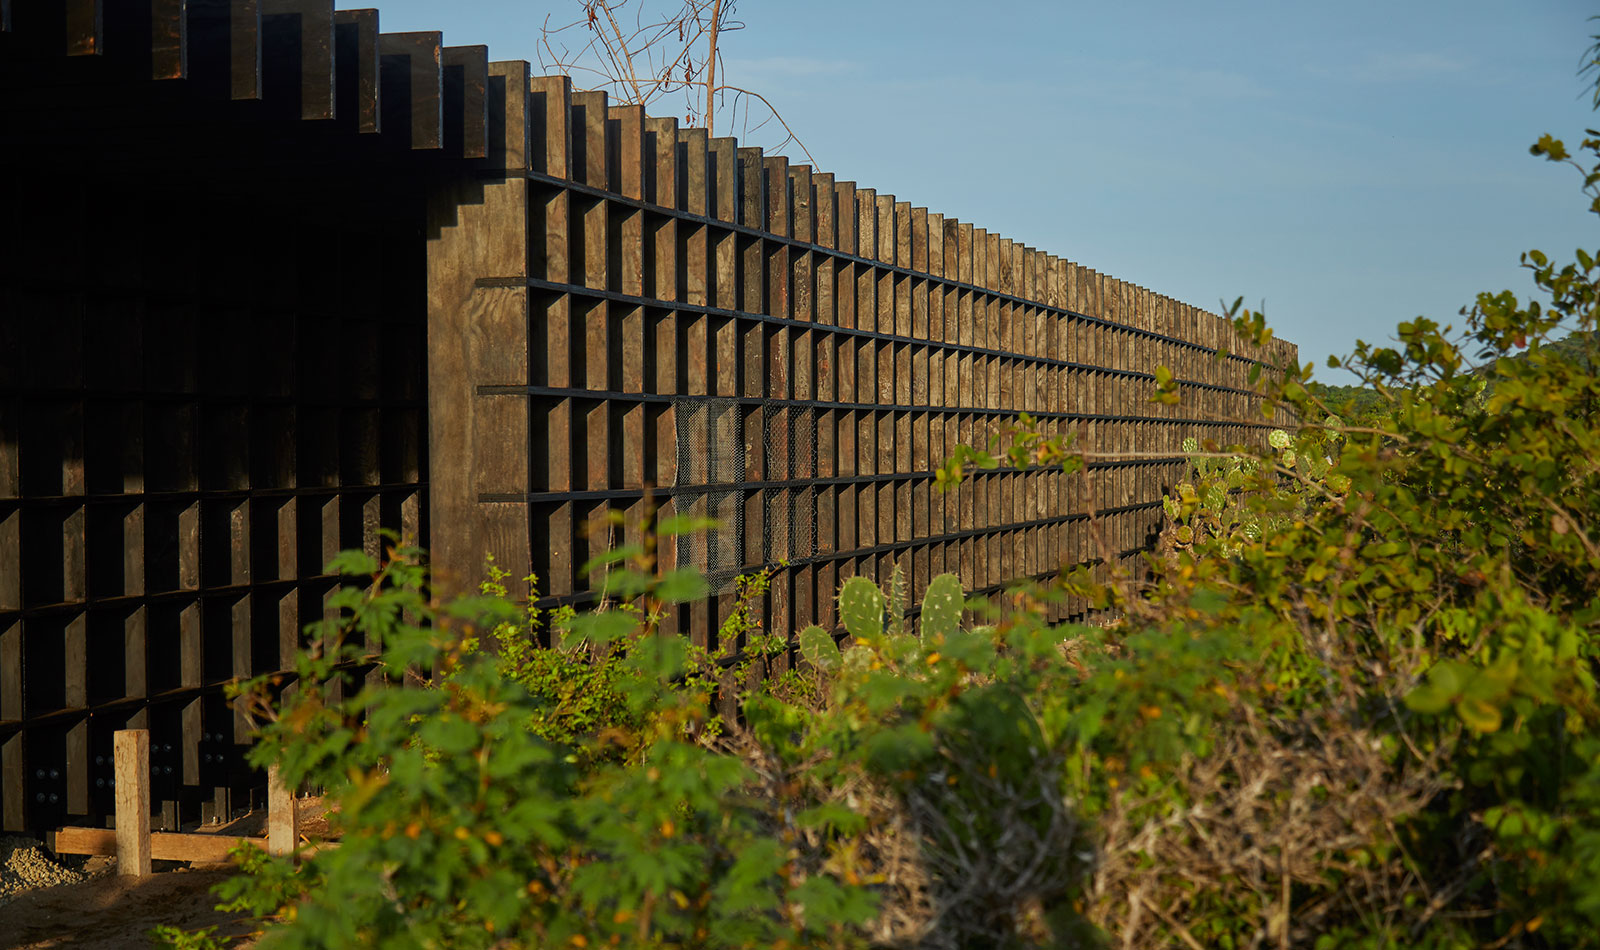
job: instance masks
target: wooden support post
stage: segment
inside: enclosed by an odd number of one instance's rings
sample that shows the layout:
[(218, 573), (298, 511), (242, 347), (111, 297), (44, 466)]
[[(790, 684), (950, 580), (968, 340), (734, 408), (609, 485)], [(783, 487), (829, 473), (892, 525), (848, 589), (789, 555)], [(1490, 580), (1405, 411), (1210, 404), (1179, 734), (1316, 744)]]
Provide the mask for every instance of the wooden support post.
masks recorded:
[(268, 768), (267, 819), (267, 850), (269, 854), (281, 856), (292, 854), (299, 839), (297, 805), (294, 792), (283, 783), (279, 767), (274, 765)]
[(149, 732), (143, 729), (118, 730), (114, 735), (114, 755), (116, 842), (119, 875), (141, 877), (151, 873), (149, 759)]

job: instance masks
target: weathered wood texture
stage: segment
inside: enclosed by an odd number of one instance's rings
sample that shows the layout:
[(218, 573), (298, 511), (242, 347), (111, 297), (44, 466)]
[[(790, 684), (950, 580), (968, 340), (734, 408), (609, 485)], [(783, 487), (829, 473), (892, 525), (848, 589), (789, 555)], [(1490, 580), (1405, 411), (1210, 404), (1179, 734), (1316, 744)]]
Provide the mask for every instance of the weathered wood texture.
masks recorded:
[(119, 876), (147, 876), (151, 871), (150, 812), (150, 750), (148, 729), (118, 730), (114, 737), (115, 814), (116, 819), (115, 842)]
[[(202, 833), (150, 832), (146, 826), (145, 852), (150, 860), (219, 863), (228, 861), (229, 850), (247, 843), (263, 849), (266, 839)], [(123, 873), (120, 858), (120, 827), (116, 830), (68, 826), (55, 831), (47, 843), (56, 854), (90, 855), (119, 855), (119, 873)], [(149, 874), (148, 864), (144, 873)]]

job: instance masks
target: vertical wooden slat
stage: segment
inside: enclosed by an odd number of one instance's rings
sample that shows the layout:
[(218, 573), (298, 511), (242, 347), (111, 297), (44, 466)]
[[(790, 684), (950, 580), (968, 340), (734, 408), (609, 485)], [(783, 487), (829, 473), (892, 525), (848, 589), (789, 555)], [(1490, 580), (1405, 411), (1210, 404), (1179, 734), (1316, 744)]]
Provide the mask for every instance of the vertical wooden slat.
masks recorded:
[(407, 132), (409, 147), (413, 149), (440, 149), (443, 144), (442, 69), (442, 33), (434, 31), (398, 33), (381, 33), (379, 40), (381, 91), (381, 123), (388, 132)]
[[(20, 729), (0, 739), (0, 824), (0, 830), (19, 831), (25, 827), (25, 792), (24, 734)], [(0, 621), (0, 721), (20, 723), (24, 711), (22, 670), (24, 625), (19, 616)]]
[[(607, 124), (608, 167), (613, 187), (624, 197), (642, 202), (646, 191), (645, 118), (642, 106), (610, 106)], [(616, 203), (611, 206), (612, 230), (616, 233), (617, 247), (612, 250), (621, 268), (613, 283), (624, 294), (637, 297), (645, 296), (645, 212), (635, 204)], [(620, 391), (626, 394), (642, 394), (645, 390), (646, 355), (645, 351), (646, 315), (642, 306), (618, 305), (615, 321), (620, 332), (611, 347), (620, 351)], [(654, 471), (646, 473), (645, 407), (642, 402), (621, 404), (621, 487), (641, 488), (648, 475), (653, 481)]]
[[(376, 9), (334, 11), (335, 81), (335, 112), (342, 120), (353, 120), (360, 133), (378, 133), (381, 129), (379, 31), (379, 15)], [(235, 98), (241, 98), (236, 89)]]
[(229, 8), (229, 84), (231, 97), (236, 100), (260, 99), (262, 90), (262, 48), (260, 0), (231, 0)]
[(101, 55), (104, 51), (104, 0), (67, 0), (64, 4), (66, 41), (66, 54), (70, 56)]
[[(477, 386), (525, 386), (529, 380), (529, 298), (525, 286), (477, 287), (478, 278), (527, 278), (530, 264), (528, 179), (515, 175), (502, 180), (463, 183), (453, 189), (439, 189), (429, 209), (431, 238), (428, 245), (428, 376), (431, 522), (452, 529), (435, 531), (432, 556), (441, 582), (465, 590), (475, 585), (486, 551), (505, 565), (527, 565), (531, 558), (528, 516), (523, 502), (482, 500), (482, 495), (514, 496), (530, 486), (529, 405), (526, 397), (478, 395)], [(489, 65), (494, 110), (504, 118), (492, 150), (512, 167), (526, 160), (530, 93), (527, 63), (514, 61)], [(512, 579), (527, 571), (511, 568)]]
[[(335, 69), (334, 14), (332, 0), (260, 0), (264, 58), (269, 84), (288, 89), (298, 88), (301, 118), (311, 120), (335, 118)], [(298, 76), (283, 77), (283, 82), (272, 82), (274, 71), (296, 63), (300, 66)]]
[(489, 148), (487, 111), (488, 47), (481, 45), (445, 47), (441, 48), (442, 143), (448, 154), (470, 159), (487, 157)]
[[(561, 180), (573, 177), (571, 82), (567, 76), (540, 76), (529, 81), (527, 168)], [(529, 274), (561, 285), (574, 282), (571, 241), (575, 226), (572, 192), (560, 187), (543, 189), (530, 200), (530, 230), (544, 238), (531, 237)], [(535, 326), (542, 324), (543, 341), (539, 346), (539, 330), (534, 330), (532, 380), (551, 387), (568, 388), (578, 384), (579, 376), (574, 349), (582, 335), (574, 332), (573, 296), (566, 292), (542, 293), (533, 308)], [(568, 396), (554, 396), (542, 402), (544, 447), (530, 446), (530, 453), (542, 454), (546, 468), (538, 484), (550, 491), (571, 491), (574, 481), (574, 400)], [(537, 516), (544, 534), (539, 549), (547, 553), (546, 593), (556, 595), (572, 593), (576, 563), (573, 554), (574, 509), (570, 502), (542, 508)], [(514, 110), (506, 110), (506, 133), (513, 131)]]
[(150, 8), (151, 54), (151, 78), (156, 80), (185, 78), (187, 71), (187, 13), (185, 0), (148, 0)]

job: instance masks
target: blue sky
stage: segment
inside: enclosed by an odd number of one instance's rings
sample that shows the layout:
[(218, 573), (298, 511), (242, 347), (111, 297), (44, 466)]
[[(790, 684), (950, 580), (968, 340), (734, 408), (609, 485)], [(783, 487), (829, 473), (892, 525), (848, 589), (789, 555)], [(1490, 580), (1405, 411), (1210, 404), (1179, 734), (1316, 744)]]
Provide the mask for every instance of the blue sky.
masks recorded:
[[(1391, 337), (1395, 323), (1421, 314), (1451, 322), (1479, 290), (1533, 291), (1517, 255), (1536, 246), (1565, 261), (1576, 246), (1600, 246), (1575, 173), (1528, 156), (1527, 146), (1546, 131), (1574, 143), (1599, 122), (1575, 73), (1597, 10), (1576, 2), (1218, 2), (1010, 3), (976, 14), (977, 4), (742, 0), (737, 11), (747, 28), (723, 38), (728, 80), (771, 98), (825, 171), (1215, 311), (1221, 298), (1265, 302), (1269, 320), (1330, 383), (1346, 380), (1321, 367), (1327, 355)], [(578, 2), (376, 0), (383, 30), (442, 29), (448, 44), (487, 43), (493, 59), (536, 59), (540, 25), (575, 18)], [(775, 142), (762, 130), (749, 145)]]

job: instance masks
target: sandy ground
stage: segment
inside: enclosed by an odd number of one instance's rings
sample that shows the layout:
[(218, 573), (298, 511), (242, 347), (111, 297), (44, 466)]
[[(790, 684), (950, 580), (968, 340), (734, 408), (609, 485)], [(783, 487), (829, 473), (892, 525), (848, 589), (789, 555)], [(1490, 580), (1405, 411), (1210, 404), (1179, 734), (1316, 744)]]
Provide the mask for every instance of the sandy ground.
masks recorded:
[[(217, 925), (217, 938), (247, 938), (255, 929), (254, 922), (238, 914), (219, 912), (210, 889), (233, 873), (229, 864), (187, 866), (176, 862), (156, 862), (156, 873), (141, 879), (117, 876), (114, 857), (53, 856), (36, 841), (13, 837), (0, 840), (0, 950), (150, 950), (154, 945), (147, 931), (162, 924), (193, 930)], [(320, 798), (307, 798), (299, 802), (301, 835), (319, 839), (328, 833), (328, 824)], [(229, 824), (204, 829), (230, 835), (264, 834), (265, 815), (249, 814)], [(254, 941), (246, 939), (228, 943), (232, 950), (246, 950)]]
[(138, 880), (107, 873), (83, 882), (58, 885), (26, 893), (0, 909), (0, 950), (55, 950), (62, 947), (77, 950), (147, 950), (154, 945), (145, 933), (161, 923), (191, 929), (218, 925), (217, 935), (235, 937), (252, 933), (253, 925), (239, 915), (217, 912), (210, 888), (230, 875), (226, 866), (163, 871)]

